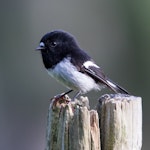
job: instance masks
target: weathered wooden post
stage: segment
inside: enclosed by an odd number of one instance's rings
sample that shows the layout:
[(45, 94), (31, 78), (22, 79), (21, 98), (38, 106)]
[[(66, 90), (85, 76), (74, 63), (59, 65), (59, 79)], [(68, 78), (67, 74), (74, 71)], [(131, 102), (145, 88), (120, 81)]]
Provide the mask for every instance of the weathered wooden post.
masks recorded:
[(55, 102), (54, 100), (51, 102), (48, 113), (46, 138), (47, 142), (46, 146), (46, 150), (100, 150), (100, 136), (99, 123), (98, 114), (96, 110), (88, 110), (88, 99), (85, 97), (81, 97), (80, 100), (77, 100), (73, 102), (70, 102), (67, 104), (65, 99), (56, 103)]
[(75, 100), (77, 101), (67, 103), (66, 99), (68, 99), (68, 96), (61, 101), (55, 102), (53, 99), (50, 105), (48, 113), (46, 137), (46, 150), (140, 150), (142, 145), (142, 113), (141, 98), (137, 97), (130, 96), (118, 94), (109, 95), (105, 95), (100, 98), (99, 102), (96, 106), (97, 110), (89, 110), (88, 99), (85, 97), (81, 97), (80, 100)]
[(108, 95), (106, 94), (99, 99), (99, 104), (97, 108), (99, 115), (100, 122), (101, 142), (101, 149), (104, 150), (141, 150), (142, 144), (142, 101), (140, 97), (136, 97), (128, 95), (118, 94), (112, 94)]

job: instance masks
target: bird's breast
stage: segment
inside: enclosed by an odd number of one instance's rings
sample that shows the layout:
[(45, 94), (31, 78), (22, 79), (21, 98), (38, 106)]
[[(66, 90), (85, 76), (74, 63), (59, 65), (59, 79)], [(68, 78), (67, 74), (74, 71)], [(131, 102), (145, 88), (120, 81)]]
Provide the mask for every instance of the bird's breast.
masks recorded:
[(99, 89), (99, 85), (90, 77), (86, 74), (79, 72), (75, 66), (71, 63), (69, 58), (65, 58), (64, 60), (59, 63), (52, 69), (47, 69), (49, 75), (56, 79), (58, 81), (62, 83), (67, 87), (70, 89), (79, 90), (85, 93), (93, 89), (97, 90)]

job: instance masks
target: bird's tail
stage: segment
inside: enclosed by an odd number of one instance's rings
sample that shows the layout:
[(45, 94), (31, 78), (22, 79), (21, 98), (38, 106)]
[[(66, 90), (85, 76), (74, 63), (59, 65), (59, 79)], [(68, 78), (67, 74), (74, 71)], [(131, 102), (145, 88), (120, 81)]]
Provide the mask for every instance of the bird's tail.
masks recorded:
[(117, 93), (128, 94), (130, 93), (123, 88), (109, 79), (106, 79), (107, 85), (109, 87), (115, 92)]

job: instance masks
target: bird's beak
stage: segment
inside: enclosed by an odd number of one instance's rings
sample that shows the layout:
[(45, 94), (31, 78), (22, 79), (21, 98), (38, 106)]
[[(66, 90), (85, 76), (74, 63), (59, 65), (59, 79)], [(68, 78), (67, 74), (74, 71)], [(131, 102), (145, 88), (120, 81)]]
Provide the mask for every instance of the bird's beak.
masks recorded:
[(45, 49), (45, 47), (43, 47), (39, 46), (34, 50), (38, 50), (36, 51), (41, 50)]
[(45, 45), (42, 41), (37, 48), (34, 50), (41, 50), (45, 49)]

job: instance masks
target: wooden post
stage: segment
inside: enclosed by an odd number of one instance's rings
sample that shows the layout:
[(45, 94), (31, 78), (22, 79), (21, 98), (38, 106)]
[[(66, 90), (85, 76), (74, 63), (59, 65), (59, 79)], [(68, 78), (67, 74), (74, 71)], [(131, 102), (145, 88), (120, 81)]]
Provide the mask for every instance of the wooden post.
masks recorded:
[(141, 150), (142, 144), (142, 102), (140, 97), (136, 97), (127, 95), (119, 94), (109, 94), (111, 95), (106, 94), (99, 99), (99, 104), (97, 108), (99, 113), (100, 122), (101, 140), (101, 146), (102, 150)]
[(100, 150), (100, 135), (98, 114), (96, 110), (88, 110), (89, 106), (88, 105), (88, 99), (85, 97), (81, 97), (80, 100), (77, 100), (73, 102), (70, 102), (67, 104), (65, 99), (62, 101), (55, 102), (55, 100), (52, 100), (48, 112), (47, 126), (46, 137), (46, 150)]
[[(88, 100), (87, 97), (81, 97), (80, 100), (75, 100), (77, 101), (67, 103), (68, 97), (65, 98), (61, 101), (56, 101), (54, 98), (50, 104), (48, 112), (47, 124), (46, 139), (46, 150), (141, 150), (142, 142), (142, 117), (141, 98), (137, 97), (130, 96), (117, 94), (105, 95), (100, 98), (97, 106), (97, 110), (89, 110)], [(100, 123), (100, 128), (98, 127)]]

